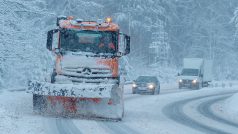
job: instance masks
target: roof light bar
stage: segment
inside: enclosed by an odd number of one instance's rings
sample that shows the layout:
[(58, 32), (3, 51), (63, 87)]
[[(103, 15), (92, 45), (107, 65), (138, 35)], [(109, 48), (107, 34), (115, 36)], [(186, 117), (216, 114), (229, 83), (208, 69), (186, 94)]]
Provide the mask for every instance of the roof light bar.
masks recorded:
[(100, 26), (103, 22), (104, 23), (103, 19), (98, 19), (97, 22)]
[(111, 17), (107, 17), (105, 20), (106, 23), (111, 23), (112, 22), (112, 18)]
[(77, 24), (78, 23), (82, 23), (83, 21), (83, 19), (76, 19)]
[(62, 20), (66, 20), (68, 18), (65, 16), (58, 16), (57, 19), (56, 25), (59, 26), (59, 21)]
[(67, 19), (69, 20), (73, 20), (75, 18), (72, 16), (68, 16)]

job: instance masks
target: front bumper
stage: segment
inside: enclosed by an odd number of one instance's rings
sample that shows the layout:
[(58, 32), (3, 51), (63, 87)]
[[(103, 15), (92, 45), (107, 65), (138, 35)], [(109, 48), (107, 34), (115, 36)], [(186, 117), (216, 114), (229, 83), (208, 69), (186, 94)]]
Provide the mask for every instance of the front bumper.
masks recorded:
[(56, 96), (74, 97), (89, 98), (111, 98), (111, 90), (117, 85), (109, 84), (95, 84), (91, 83), (73, 84), (55, 84), (46, 82), (30, 81), (28, 83), (28, 87), (27, 92), (29, 93), (41, 95)]
[(135, 93), (142, 94), (150, 93), (154, 93), (154, 90), (156, 89), (150, 89), (146, 87), (137, 87), (132, 89)]
[(183, 82), (179, 82), (179, 86), (180, 88), (184, 87), (191, 88), (196, 88), (200, 85), (199, 84), (198, 82), (194, 83), (192, 81), (190, 82), (185, 82), (187, 83)]

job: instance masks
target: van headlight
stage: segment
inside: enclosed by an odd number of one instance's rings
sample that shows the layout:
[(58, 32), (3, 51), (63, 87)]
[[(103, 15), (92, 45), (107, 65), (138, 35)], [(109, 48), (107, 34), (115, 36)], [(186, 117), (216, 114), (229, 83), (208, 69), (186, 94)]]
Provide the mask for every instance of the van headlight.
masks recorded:
[(135, 84), (134, 82), (132, 85), (133, 88), (136, 88), (137, 86), (136, 82)]
[(191, 82), (194, 84), (198, 83), (197, 82), (197, 79), (196, 79)]

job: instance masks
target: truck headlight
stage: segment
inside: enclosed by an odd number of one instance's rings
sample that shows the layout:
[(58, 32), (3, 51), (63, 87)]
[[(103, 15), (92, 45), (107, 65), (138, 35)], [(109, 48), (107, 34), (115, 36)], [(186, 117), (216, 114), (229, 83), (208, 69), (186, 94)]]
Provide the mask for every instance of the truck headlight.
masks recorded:
[(191, 82), (194, 84), (198, 83), (197, 82), (197, 79), (196, 79)]
[(180, 78), (179, 83), (182, 83), (184, 81), (181, 79)]
[(156, 87), (152, 84), (148, 84), (147, 88), (148, 87), (150, 89), (154, 89)]
[(136, 88), (137, 86), (136, 82), (135, 84), (134, 82), (132, 85), (133, 88)]

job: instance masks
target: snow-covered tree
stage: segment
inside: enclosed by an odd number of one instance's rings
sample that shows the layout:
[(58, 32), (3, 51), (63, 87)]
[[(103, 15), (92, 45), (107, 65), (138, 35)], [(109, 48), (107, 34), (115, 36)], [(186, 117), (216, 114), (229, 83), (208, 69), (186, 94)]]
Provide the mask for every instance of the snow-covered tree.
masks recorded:
[[(16, 82), (20, 85), (24, 85), (28, 79), (39, 79), (43, 76), (42, 72), (46, 71), (51, 62), (50, 60), (51, 54), (45, 49), (46, 33), (49, 29), (55, 28), (56, 17), (60, 15), (72, 15), (85, 20), (93, 20), (110, 16), (120, 25), (121, 31), (131, 35), (131, 54), (125, 59), (131, 64), (130, 68), (136, 72), (131, 74), (147, 73), (152, 70), (147, 68), (151, 57), (150, 48), (150, 44), (164, 40), (170, 47), (170, 53), (169, 60), (175, 62), (176, 66), (181, 66), (183, 57), (194, 57), (209, 58), (214, 60), (214, 72), (217, 78), (221, 78), (232, 79), (237, 78), (237, 74), (238, 70), (234, 67), (238, 65), (238, 57), (236, 53), (238, 49), (237, 44), (237, 33), (232, 22), (238, 27), (237, 18), (238, 10), (235, 11), (235, 17), (233, 17), (233, 12), (238, 4), (238, 0), (221, 0), (217, 1), (211, 0), (119, 0), (50, 0), (1, 0), (0, 5), (0, 87), (6, 87), (13, 86)], [(158, 72), (162, 80), (169, 76), (164, 77), (169, 71), (158, 69), (153, 71)], [(152, 39), (154, 34), (164, 32), (167, 36), (160, 36), (156, 39)], [(159, 22), (163, 22), (162, 28), (159, 28)]]

